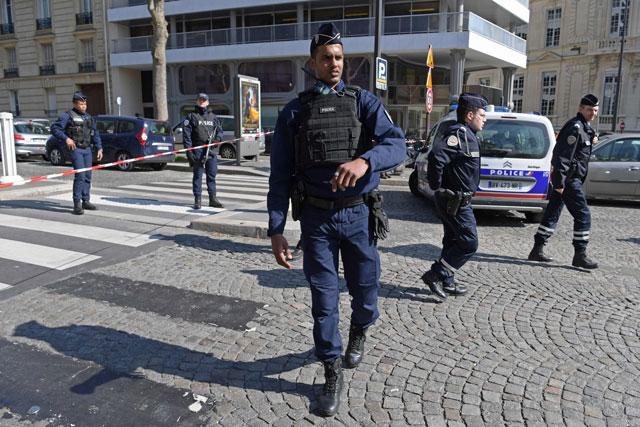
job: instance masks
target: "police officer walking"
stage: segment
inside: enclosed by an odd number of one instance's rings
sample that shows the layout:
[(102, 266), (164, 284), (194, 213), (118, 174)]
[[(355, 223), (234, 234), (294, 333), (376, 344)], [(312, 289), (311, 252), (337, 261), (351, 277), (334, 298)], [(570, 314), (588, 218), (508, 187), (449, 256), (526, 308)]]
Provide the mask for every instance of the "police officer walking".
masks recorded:
[[(74, 92), (72, 101), (73, 108), (59, 116), (58, 120), (51, 126), (51, 132), (59, 141), (64, 142), (69, 151), (73, 169), (81, 169), (91, 167), (93, 159), (91, 144), (95, 145), (97, 162), (102, 160), (103, 153), (100, 136), (96, 129), (95, 121), (87, 112), (87, 97), (81, 92)], [(90, 202), (90, 193), (92, 170), (74, 174), (73, 197), (74, 206), (73, 213), (81, 216), (85, 210), (97, 210), (97, 206)]]
[(597, 142), (597, 137), (590, 123), (597, 115), (599, 103), (598, 98), (591, 94), (582, 97), (576, 116), (565, 123), (560, 132), (553, 152), (551, 182), (553, 189), (545, 212), (534, 238), (534, 246), (528, 257), (531, 261), (552, 262), (552, 258), (544, 254), (543, 248), (548, 238), (553, 235), (565, 203), (574, 220), (573, 235), (574, 256), (572, 262), (573, 266), (588, 269), (595, 269), (599, 266), (586, 255), (586, 248), (588, 244), (591, 224), (591, 216), (583, 190), (582, 185), (587, 175), (589, 161), (593, 145)]
[(391, 120), (379, 99), (366, 90), (347, 85), (342, 80), (344, 57), (340, 34), (333, 24), (324, 24), (312, 39), (310, 64), (317, 79), (314, 88), (301, 93), (283, 109), (278, 118), (272, 145), (269, 191), (267, 199), (272, 250), (278, 264), (291, 270), (291, 251), (283, 233), (288, 210), (290, 189), (294, 189), (292, 200), (292, 217), (301, 221), (303, 257), (303, 269), (311, 290), (315, 354), (324, 365), (325, 381), (323, 392), (318, 401), (318, 412), (323, 416), (332, 416), (337, 412), (343, 385), (342, 360), (342, 341), (339, 331), (339, 309), (338, 262), (341, 254), (346, 282), (352, 300), (349, 339), (345, 356), (346, 368), (356, 368), (363, 357), (367, 328), (374, 324), (378, 316), (377, 301), (380, 269), (375, 226), (370, 228), (370, 218), (377, 224), (384, 224), (378, 189), (380, 172), (394, 169), (405, 159), (406, 151), (403, 133)]
[[(183, 142), (185, 148), (196, 147), (222, 141), (223, 137), (223, 130), (216, 115), (208, 111), (209, 99), (208, 94), (200, 93), (197, 97), (195, 111), (187, 115), (183, 125)], [(190, 166), (193, 168), (193, 179), (194, 209), (201, 209), (202, 175), (204, 169), (206, 176), (206, 181), (209, 198), (209, 207), (223, 208), (216, 196), (216, 186), (215, 179), (217, 172), (217, 157), (214, 152), (215, 146), (186, 151)]]
[(454, 274), (471, 258), (478, 248), (478, 240), (475, 218), (470, 201), (478, 186), (480, 177), (480, 145), (475, 133), (482, 130), (486, 120), (486, 114), (484, 108), (487, 104), (487, 99), (482, 94), (462, 93), (458, 98), (457, 122), (446, 130), (441, 141), (433, 147), (428, 156), (427, 180), (430, 187), (435, 193), (434, 200), (436, 209), (444, 227), (443, 247), (440, 257), (422, 277), (432, 292), (444, 300), (448, 294), (461, 295), (467, 292), (466, 286), (454, 282)]

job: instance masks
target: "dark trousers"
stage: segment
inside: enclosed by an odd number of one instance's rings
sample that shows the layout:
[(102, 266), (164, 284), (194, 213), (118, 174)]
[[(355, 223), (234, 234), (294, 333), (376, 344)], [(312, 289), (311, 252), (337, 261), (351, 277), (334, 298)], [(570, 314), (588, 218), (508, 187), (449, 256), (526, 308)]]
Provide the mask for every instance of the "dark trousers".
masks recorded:
[[(76, 173), (74, 177), (73, 188), (73, 202), (76, 203), (82, 201), (90, 201), (90, 192), (92, 172), (91, 170), (83, 172)], [(81, 169), (93, 166), (92, 165), (92, 152), (90, 147), (85, 148), (77, 148), (70, 152), (70, 157), (73, 169)]]
[(587, 247), (589, 240), (589, 236), (591, 224), (591, 216), (583, 190), (581, 181), (578, 179), (571, 179), (566, 181), (563, 193), (561, 194), (554, 190), (549, 198), (549, 202), (546, 209), (538, 229), (534, 237), (535, 244), (540, 245), (545, 244), (548, 239), (553, 235), (563, 209), (565, 205), (574, 219), (573, 236), (573, 244), (576, 249), (583, 249)]
[(377, 300), (380, 272), (380, 263), (375, 239), (369, 229), (369, 208), (364, 204), (358, 206), (336, 210), (322, 210), (305, 205), (301, 215), (302, 245), (304, 254), (303, 269), (311, 290), (312, 300), (312, 314), (314, 321), (313, 334), (317, 357), (322, 361), (330, 361), (342, 355), (342, 341), (339, 331), (339, 300), (340, 296), (338, 274), (340, 254), (343, 262), (344, 275), (351, 300), (351, 324), (364, 328), (373, 325), (378, 317)]
[(440, 259), (435, 262), (430, 269), (447, 283), (453, 283), (455, 272), (465, 264), (475, 253), (478, 247), (478, 238), (476, 228), (476, 221), (471, 204), (460, 207), (455, 215), (451, 215), (446, 212), (447, 204), (449, 200), (438, 193), (434, 197), (434, 201), (437, 212), (443, 224), (444, 230), (444, 236), (442, 242), (443, 246)]
[[(207, 191), (209, 195), (216, 195), (216, 185), (215, 178), (217, 174), (218, 167), (217, 166), (217, 156), (215, 154), (205, 162), (203, 169), (202, 161), (198, 159), (193, 167), (193, 192), (194, 196), (200, 196), (202, 192), (202, 175), (204, 170), (206, 177)], [(196, 153), (201, 159), (206, 153), (206, 149), (202, 149), (203, 153)]]

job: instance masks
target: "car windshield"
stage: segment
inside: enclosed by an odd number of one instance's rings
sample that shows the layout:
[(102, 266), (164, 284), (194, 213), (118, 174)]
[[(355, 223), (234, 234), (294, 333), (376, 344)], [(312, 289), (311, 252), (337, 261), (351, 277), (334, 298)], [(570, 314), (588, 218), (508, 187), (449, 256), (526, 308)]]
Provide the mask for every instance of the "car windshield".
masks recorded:
[(171, 128), (167, 122), (161, 121), (147, 121), (148, 128), (151, 135), (164, 136), (170, 136)]
[(235, 125), (234, 118), (224, 117), (219, 117), (222, 127), (224, 131), (231, 132), (235, 131)]
[(482, 131), (478, 132), (478, 137), (480, 141), (482, 156), (508, 158), (516, 158), (539, 159), (544, 158), (548, 152), (550, 144), (546, 127), (541, 123), (534, 122), (497, 119), (487, 120), (487, 121)]
[(47, 127), (40, 123), (31, 122), (29, 123), (18, 123), (14, 124), (15, 129), (17, 133), (26, 134), (46, 135), (49, 134)]

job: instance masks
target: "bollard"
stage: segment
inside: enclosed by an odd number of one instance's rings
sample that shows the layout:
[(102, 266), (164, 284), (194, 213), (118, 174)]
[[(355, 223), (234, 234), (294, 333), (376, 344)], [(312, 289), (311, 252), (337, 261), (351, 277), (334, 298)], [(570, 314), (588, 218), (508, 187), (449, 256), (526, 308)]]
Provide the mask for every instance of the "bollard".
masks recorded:
[(0, 176), (0, 183), (9, 183), (24, 180), (17, 173), (13, 121), (13, 114), (5, 112), (0, 112), (0, 146), (2, 157), (2, 176)]

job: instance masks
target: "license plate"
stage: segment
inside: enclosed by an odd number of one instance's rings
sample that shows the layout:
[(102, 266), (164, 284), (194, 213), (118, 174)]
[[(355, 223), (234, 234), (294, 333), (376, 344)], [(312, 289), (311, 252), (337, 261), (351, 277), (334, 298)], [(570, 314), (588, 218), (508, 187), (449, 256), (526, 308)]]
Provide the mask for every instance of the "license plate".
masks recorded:
[(523, 190), (525, 187), (525, 183), (521, 182), (498, 180), (500, 181), (493, 181), (489, 180), (487, 183), (487, 189), (514, 190)]
[(157, 147), (158, 150), (163, 151), (168, 151), (169, 149), (169, 147), (164, 146), (161, 146)]

